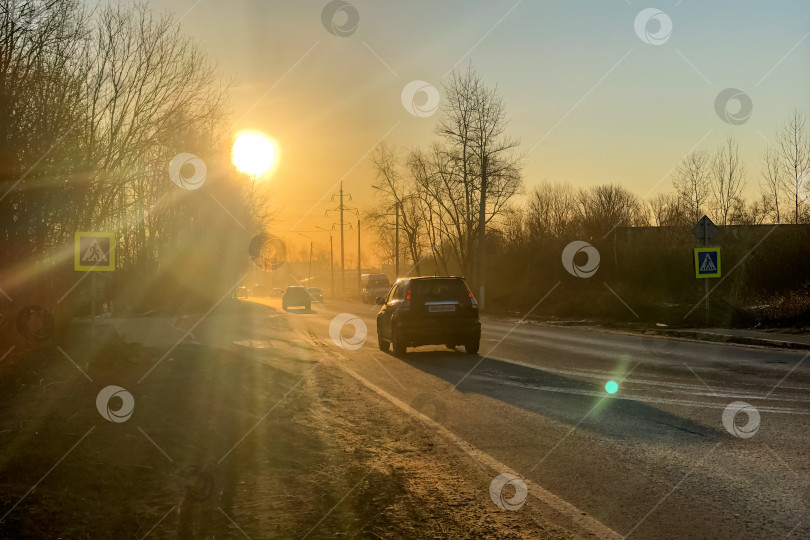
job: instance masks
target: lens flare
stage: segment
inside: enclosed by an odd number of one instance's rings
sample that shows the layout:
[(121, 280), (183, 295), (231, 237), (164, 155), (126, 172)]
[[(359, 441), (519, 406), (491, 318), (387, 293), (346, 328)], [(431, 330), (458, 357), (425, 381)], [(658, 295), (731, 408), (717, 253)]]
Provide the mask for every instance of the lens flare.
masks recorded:
[(605, 390), (610, 394), (615, 394), (618, 390), (618, 384), (616, 381), (610, 380), (605, 385)]

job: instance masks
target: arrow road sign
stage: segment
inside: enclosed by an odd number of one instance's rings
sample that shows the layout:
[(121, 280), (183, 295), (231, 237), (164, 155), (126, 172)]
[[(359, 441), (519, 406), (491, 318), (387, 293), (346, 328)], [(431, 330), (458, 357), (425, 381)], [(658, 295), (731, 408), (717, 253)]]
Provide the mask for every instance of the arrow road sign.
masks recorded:
[(78, 271), (103, 271), (110, 272), (115, 270), (115, 237), (114, 233), (101, 232), (77, 232), (75, 235), (74, 269)]
[(695, 270), (696, 278), (716, 278), (721, 276), (720, 247), (713, 247), (711, 248), (697, 248), (694, 250), (695, 266)]

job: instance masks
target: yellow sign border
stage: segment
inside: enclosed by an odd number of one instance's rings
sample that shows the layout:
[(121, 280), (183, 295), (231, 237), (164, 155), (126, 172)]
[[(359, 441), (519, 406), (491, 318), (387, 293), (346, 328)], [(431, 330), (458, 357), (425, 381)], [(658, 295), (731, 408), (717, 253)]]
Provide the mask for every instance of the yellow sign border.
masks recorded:
[[(74, 268), (76, 271), (103, 272), (111, 272), (115, 270), (115, 233), (105, 232), (76, 232), (74, 239)], [(86, 266), (81, 264), (80, 245), (80, 238), (87, 238), (85, 237), (102, 238), (108, 238), (110, 247), (109, 258), (109, 264), (105, 265), (94, 265)]]
[[(705, 248), (695, 248), (694, 251), (695, 273), (696, 278), (700, 279), (721, 277), (721, 247), (707, 247)], [(715, 273), (711, 274), (699, 274), (699, 254), (707, 252), (717, 252), (717, 269)]]

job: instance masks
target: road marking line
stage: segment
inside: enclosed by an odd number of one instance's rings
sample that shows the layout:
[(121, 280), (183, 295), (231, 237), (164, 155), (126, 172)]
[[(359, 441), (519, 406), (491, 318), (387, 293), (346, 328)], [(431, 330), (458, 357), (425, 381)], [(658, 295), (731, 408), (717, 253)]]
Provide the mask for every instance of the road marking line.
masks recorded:
[[(538, 371), (602, 380), (613, 376), (613, 371), (607, 370), (565, 369), (541, 366), (501, 357), (489, 356), (489, 359)], [(697, 392), (702, 386), (689, 384), (661, 381), (655, 381), (636, 378), (628, 378), (625, 383), (662, 387), (666, 388), (665, 392), (703, 396), (707, 394), (703, 392)], [(794, 403), (809, 403), (809, 399), (797, 397), (790, 398), (786, 397), (777, 398), (753, 396), (740, 390), (727, 390), (719, 394), (713, 394), (721, 398), (733, 398), (769, 401), (782, 401)], [(490, 380), (533, 389), (555, 391), (565, 393), (578, 393), (589, 392), (586, 390), (571, 390), (563, 388), (535, 385), (480, 375), (475, 375), (472, 379), (481, 381)], [(706, 402), (675, 400), (656, 401), (647, 399), (643, 396), (622, 395), (625, 399), (629, 399), (652, 402), (705, 405)], [(600, 391), (585, 395), (603, 395)], [(791, 411), (795, 409), (774, 408), (784, 411)], [(798, 414), (810, 414), (808, 410)], [(803, 387), (796, 390), (805, 391)], [(676, 390), (684, 390), (677, 393)]]
[[(489, 455), (473, 446), (451, 431), (375, 385), (346, 366), (336, 361), (336, 366), (410, 416), (426, 424), (461, 447), (465, 452), (498, 473), (509, 473), (524, 478), (518, 473)], [(573, 522), (583, 527), (600, 538), (611, 538), (620, 539), (622, 536), (599, 521), (583, 512), (575, 506), (545, 489), (538, 484), (527, 479), (524, 479), (530, 493), (540, 501), (558, 512), (566, 516)]]
[[(491, 382), (495, 384), (533, 390), (593, 397), (607, 397), (603, 390), (594, 390), (576, 389), (542, 385), (537, 385), (478, 375), (469, 378), (481, 382)], [(610, 399), (617, 399), (647, 403), (678, 405), (719, 409), (726, 409), (727, 403), (718, 404), (706, 401), (697, 401), (624, 394), (617, 394), (610, 397)], [(803, 410), (783, 407), (757, 406), (761, 412), (810, 415), (810, 410)], [(738, 398), (757, 399), (752, 396), (746, 396), (728, 395), (732, 398)]]

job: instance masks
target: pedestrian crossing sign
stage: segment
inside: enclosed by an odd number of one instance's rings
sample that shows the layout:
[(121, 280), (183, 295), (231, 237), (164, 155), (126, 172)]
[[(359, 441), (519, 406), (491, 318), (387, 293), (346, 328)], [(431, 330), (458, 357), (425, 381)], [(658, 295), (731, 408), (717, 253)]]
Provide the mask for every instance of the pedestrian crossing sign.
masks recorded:
[(115, 270), (115, 234), (104, 232), (75, 232), (74, 269), (78, 271), (103, 271), (110, 272)]
[(711, 247), (709, 248), (697, 248), (694, 250), (695, 270), (696, 278), (716, 278), (721, 276), (721, 260), (719, 247)]

